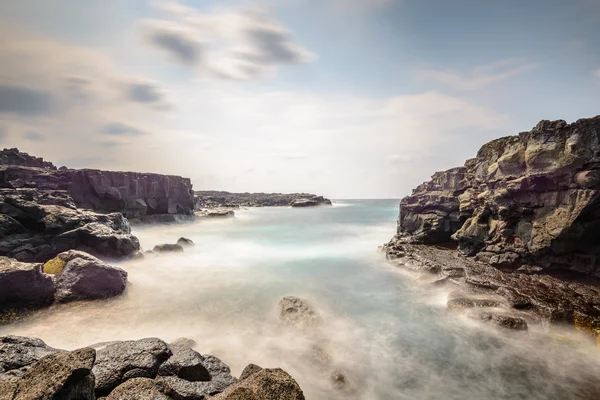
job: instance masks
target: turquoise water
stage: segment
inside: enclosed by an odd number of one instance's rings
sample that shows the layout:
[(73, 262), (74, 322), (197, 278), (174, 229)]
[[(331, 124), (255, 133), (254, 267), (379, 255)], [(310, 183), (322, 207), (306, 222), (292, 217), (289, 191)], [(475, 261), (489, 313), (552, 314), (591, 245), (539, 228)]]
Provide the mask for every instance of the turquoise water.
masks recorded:
[[(597, 399), (597, 392), (587, 391), (587, 382), (597, 380), (599, 358), (594, 349), (584, 352), (556, 346), (540, 340), (535, 332), (528, 336), (510, 337), (491, 332), (446, 312), (444, 308), (446, 293), (423, 284), (400, 268), (388, 264), (377, 250), (396, 230), (397, 200), (358, 201), (337, 201), (332, 208), (301, 209), (281, 208), (258, 208), (236, 211), (236, 218), (165, 226), (136, 227), (134, 231), (146, 250), (157, 244), (175, 241), (182, 236), (192, 239), (197, 245), (183, 254), (168, 255), (120, 264), (128, 271), (130, 284), (125, 295), (112, 300), (56, 306), (40, 313), (24, 323), (1, 328), (0, 332), (40, 337), (55, 347), (74, 348), (105, 341), (156, 336), (168, 341), (183, 336), (196, 339), (198, 351), (218, 356), (231, 366), (235, 375), (251, 362), (265, 367), (282, 367), (297, 379), (309, 399)], [(310, 331), (287, 330), (278, 323), (278, 300), (287, 294), (307, 298), (322, 316), (322, 326)], [(331, 356), (331, 367), (319, 367), (309, 355), (316, 344)], [(330, 375), (335, 369), (347, 377), (348, 388), (342, 391), (331, 383)]]

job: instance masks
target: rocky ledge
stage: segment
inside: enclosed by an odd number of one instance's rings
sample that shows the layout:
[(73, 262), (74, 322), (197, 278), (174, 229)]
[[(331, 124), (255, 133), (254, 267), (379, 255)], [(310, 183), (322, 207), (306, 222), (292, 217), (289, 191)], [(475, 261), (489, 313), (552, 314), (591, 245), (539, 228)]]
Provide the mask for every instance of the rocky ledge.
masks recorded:
[(69, 351), (60, 350), (49, 347), (40, 339), (12, 336), (0, 336), (0, 400), (40, 399), (89, 400), (99, 399), (114, 400), (201, 400), (212, 398), (216, 400), (304, 400), (303, 392), (295, 380), (282, 369), (266, 369), (250, 364), (237, 379), (231, 375), (230, 368), (218, 358), (194, 351), (195, 343), (188, 339), (179, 339), (169, 344), (156, 338), (117, 342)]
[(600, 333), (600, 232), (600, 116), (568, 124), (564, 121), (542, 121), (530, 131), (492, 141), (482, 147), (475, 158), (467, 160), (464, 166), (437, 173), (401, 201), (397, 235), (384, 248), (389, 259), (418, 270), (431, 272), (439, 277), (438, 284), (450, 284), (467, 291), (462, 300), (450, 299), (449, 308), (477, 309), (482, 320), (502, 325), (524, 327), (522, 320), (507, 322), (506, 313), (523, 320), (570, 324), (596, 336)]
[(54, 190), (63, 190), (70, 196), (77, 207), (104, 213), (120, 212), (127, 218), (143, 219), (158, 215), (192, 215), (194, 210), (194, 198), (190, 179), (176, 176), (146, 173), (107, 171), (88, 169), (77, 170), (64, 167), (57, 169), (53, 164), (14, 149), (4, 149), (0, 154), (0, 188), (18, 189), (23, 188), (33, 188), (39, 191)]
[(323, 197), (312, 194), (302, 193), (282, 194), (278, 193), (233, 193), (222, 191), (195, 191), (195, 209), (199, 210), (207, 208), (227, 208), (252, 207), (304, 207), (328, 205), (332, 204), (330, 200)]

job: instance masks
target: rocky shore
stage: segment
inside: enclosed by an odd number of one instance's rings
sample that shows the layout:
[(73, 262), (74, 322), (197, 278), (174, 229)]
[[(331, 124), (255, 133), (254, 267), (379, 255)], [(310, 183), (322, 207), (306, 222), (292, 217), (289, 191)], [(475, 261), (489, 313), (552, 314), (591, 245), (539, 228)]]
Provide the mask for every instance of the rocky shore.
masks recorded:
[(41, 339), (13, 336), (0, 336), (0, 400), (43, 399), (86, 400), (104, 399), (111, 400), (200, 400), (208, 399), (223, 400), (304, 400), (304, 395), (298, 384), (291, 376), (281, 369), (264, 369), (251, 363), (238, 379), (231, 375), (230, 367), (214, 356), (199, 353), (193, 348), (197, 345), (191, 340), (182, 338), (168, 344), (157, 338), (105, 343), (71, 351), (60, 350), (47, 346)]
[(397, 235), (383, 247), (389, 260), (417, 271), (432, 273), (435, 285), (448, 285), (455, 289), (448, 302), (448, 308), (464, 310), (474, 318), (508, 328), (524, 330), (531, 323), (547, 326), (558, 324), (569, 325), (597, 337), (600, 333), (600, 247), (597, 239), (600, 233), (600, 116), (568, 124), (564, 121), (542, 121), (529, 131), (495, 140), (484, 145), (473, 159), (467, 160), (464, 166), (436, 173), (401, 201)]
[(195, 208), (198, 210), (202, 209), (219, 208), (259, 207), (310, 207), (328, 205), (332, 205), (331, 200), (313, 194), (301, 193), (284, 194), (276, 193), (233, 193), (222, 191), (195, 191)]

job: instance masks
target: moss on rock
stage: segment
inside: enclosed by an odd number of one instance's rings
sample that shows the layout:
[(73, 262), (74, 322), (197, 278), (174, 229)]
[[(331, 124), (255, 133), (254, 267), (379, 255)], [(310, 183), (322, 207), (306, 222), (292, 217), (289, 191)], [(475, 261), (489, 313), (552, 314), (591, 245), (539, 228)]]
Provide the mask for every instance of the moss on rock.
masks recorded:
[(66, 262), (57, 256), (53, 259), (45, 263), (43, 267), (43, 272), (47, 274), (59, 275), (62, 271), (66, 263)]

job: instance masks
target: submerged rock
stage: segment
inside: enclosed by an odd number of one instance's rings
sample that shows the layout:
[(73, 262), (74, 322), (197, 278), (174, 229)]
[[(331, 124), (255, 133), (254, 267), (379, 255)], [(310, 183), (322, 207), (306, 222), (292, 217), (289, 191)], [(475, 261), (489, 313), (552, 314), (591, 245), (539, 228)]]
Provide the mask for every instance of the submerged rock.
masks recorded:
[(56, 276), (56, 299), (60, 302), (105, 298), (115, 296), (120, 294), (125, 290), (127, 283), (127, 272), (117, 267), (111, 266), (93, 256), (83, 252), (74, 250), (71, 250), (60, 254), (55, 259), (50, 261), (53, 270), (57, 271)]
[(295, 208), (313, 207), (321, 205), (322, 204), (318, 201), (314, 199), (297, 199), (299, 200), (294, 200), (290, 205)]
[(135, 341), (130, 341), (116, 342), (98, 350), (96, 362), (93, 369), (93, 372), (96, 378), (96, 396), (106, 396), (116, 387), (129, 379), (141, 377), (154, 378), (158, 371), (159, 366), (171, 356), (171, 352), (166, 343), (159, 339), (155, 338), (148, 338)]
[(182, 237), (177, 240), (177, 244), (181, 245), (183, 247), (193, 247), (195, 246), (194, 242), (190, 239)]
[(95, 357), (95, 349), (85, 348), (69, 352), (51, 354), (44, 357), (19, 379), (11, 381), (0, 381), (0, 398), (17, 400), (24, 399), (53, 399), (76, 400), (94, 400), (94, 377), (91, 372)]
[(291, 376), (281, 369), (263, 369), (238, 382), (230, 387), (222, 393), (214, 396), (214, 400), (304, 400), (304, 395), (301, 389), (297, 383)]
[(153, 250), (156, 253), (177, 252), (183, 252), (184, 250), (181, 244), (159, 244), (154, 247)]
[(279, 304), (281, 321), (289, 325), (293, 325), (301, 327), (306, 327), (318, 325), (320, 321), (320, 318), (307, 300), (297, 297), (291, 296), (287, 296), (282, 298)]
[(523, 318), (502, 313), (497, 313), (485, 311), (483, 312), (472, 312), (468, 314), (469, 318), (491, 324), (505, 329), (517, 331), (528, 331), (528, 326), (527, 322)]

